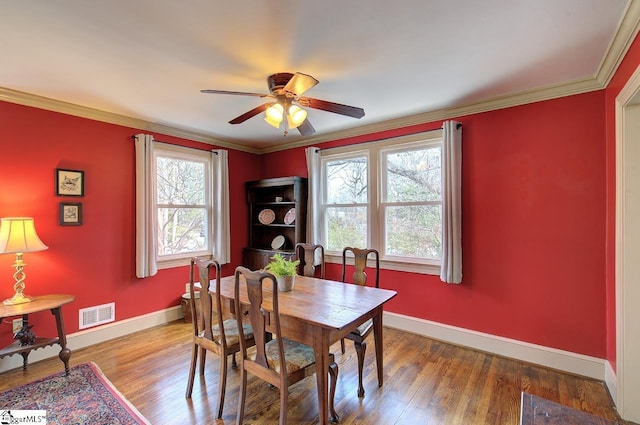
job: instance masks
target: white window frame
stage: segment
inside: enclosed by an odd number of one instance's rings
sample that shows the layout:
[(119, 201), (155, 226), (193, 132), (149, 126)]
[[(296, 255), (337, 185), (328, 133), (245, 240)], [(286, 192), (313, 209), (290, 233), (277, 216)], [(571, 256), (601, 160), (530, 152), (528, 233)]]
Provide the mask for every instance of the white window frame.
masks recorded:
[[(413, 272), (414, 273), (440, 275), (441, 259), (421, 259), (384, 255), (384, 206), (382, 202), (382, 194), (384, 175), (381, 171), (382, 154), (394, 151), (414, 149), (418, 147), (443, 146), (443, 134), (442, 129), (431, 131), (393, 138), (380, 141), (321, 150), (321, 172), (322, 202), (320, 208), (320, 243), (327, 247), (326, 234), (326, 224), (325, 203), (327, 198), (326, 193), (326, 163), (337, 159), (364, 156), (368, 158), (367, 172), (368, 181), (367, 185), (368, 205), (367, 247), (374, 248), (380, 252), (380, 267), (384, 269)], [(327, 262), (340, 264), (342, 260), (342, 252), (325, 250), (325, 258)], [(441, 168), (443, 175), (445, 171), (443, 161)], [(438, 203), (442, 206), (443, 198)]]
[[(154, 191), (157, 186), (157, 158), (160, 157), (178, 159), (203, 163), (205, 164), (205, 200), (204, 208), (206, 209), (205, 217), (207, 229), (207, 245), (204, 250), (168, 255), (159, 255), (159, 243), (155, 254), (158, 267), (158, 269), (163, 269), (181, 266), (189, 264), (192, 257), (211, 258), (213, 240), (212, 207), (212, 185), (213, 165), (211, 157), (211, 152), (174, 145), (159, 143), (154, 147), (153, 162), (154, 169), (152, 174)], [(154, 193), (154, 213), (158, 218), (158, 212), (159, 208), (178, 208), (201, 207), (203, 205), (187, 205), (157, 204), (157, 194)], [(154, 236), (156, 239), (159, 237), (156, 229)]]

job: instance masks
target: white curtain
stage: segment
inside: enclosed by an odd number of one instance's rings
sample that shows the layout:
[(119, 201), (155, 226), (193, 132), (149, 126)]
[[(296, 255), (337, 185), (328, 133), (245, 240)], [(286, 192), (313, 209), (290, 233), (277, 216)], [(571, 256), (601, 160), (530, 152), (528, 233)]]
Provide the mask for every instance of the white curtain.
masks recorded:
[(228, 154), (228, 150), (212, 150), (213, 179), (212, 190), (212, 228), (213, 232), (212, 255), (220, 264), (225, 264), (230, 262), (230, 231), (229, 208), (229, 183)]
[(319, 211), (321, 203), (321, 158), (319, 148), (315, 147), (309, 147), (305, 149), (308, 175), (308, 195), (307, 218), (307, 243), (318, 244), (320, 240), (321, 233), (320, 222), (320, 215)]
[(461, 208), (461, 204), (462, 140), (462, 125), (455, 121), (446, 121), (443, 125), (443, 203), (442, 216), (443, 236), (442, 245), (443, 253), (440, 279), (444, 282), (460, 284), (462, 280)]
[(153, 157), (154, 141), (152, 135), (138, 134), (135, 138), (136, 180), (136, 275), (139, 279), (155, 275), (157, 271), (155, 230), (157, 226), (157, 218), (153, 208), (155, 196), (155, 188), (153, 184), (154, 164)]

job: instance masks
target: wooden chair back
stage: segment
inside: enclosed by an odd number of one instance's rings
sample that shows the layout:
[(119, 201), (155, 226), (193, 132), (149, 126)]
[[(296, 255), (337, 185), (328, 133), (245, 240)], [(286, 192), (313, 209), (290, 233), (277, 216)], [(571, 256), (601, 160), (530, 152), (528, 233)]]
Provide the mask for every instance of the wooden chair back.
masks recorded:
[[(267, 331), (267, 324), (271, 322), (273, 337), (279, 341), (278, 346), (280, 354), (280, 364), (285, 364), (284, 355), (284, 349), (282, 341), (278, 305), (278, 293), (277, 280), (273, 274), (261, 270), (253, 271), (243, 267), (237, 267), (235, 275), (235, 288), (234, 293), (235, 311), (241, 311), (240, 296), (240, 283), (242, 275), (246, 283), (247, 296), (249, 300), (248, 311), (248, 318), (253, 330), (256, 348), (256, 355), (254, 360), (248, 359), (246, 351), (247, 347), (242, 344), (243, 339), (241, 334), (241, 349), (243, 361), (243, 367), (262, 378), (266, 373), (265, 380), (275, 385), (272, 381), (277, 377), (278, 384), (285, 382), (286, 373), (276, 374), (274, 370), (269, 367), (266, 354), (266, 344), (271, 340)], [(270, 300), (272, 314), (267, 313), (263, 307), (264, 302)], [(269, 288), (267, 300), (265, 298), (265, 286)], [(259, 369), (266, 369), (262, 374)], [(238, 315), (238, 321), (242, 320)]]
[[(219, 263), (214, 260), (196, 258), (192, 258), (190, 262), (190, 302), (194, 335), (214, 342), (214, 339), (212, 327), (214, 323), (223, 324), (221, 300), (220, 295), (220, 278), (221, 268)], [(200, 312), (201, 318), (197, 316), (195, 297), (195, 284), (198, 281), (200, 285)], [(222, 348), (226, 348), (226, 339), (223, 326), (220, 326), (220, 336), (219, 341)], [(210, 289), (210, 282), (215, 278), (215, 296), (212, 296)], [(216, 351), (219, 355), (220, 351), (214, 348), (210, 351)], [(214, 270), (216, 275), (211, 277)]]
[[(194, 258), (190, 261), (190, 301), (193, 327), (194, 333), (193, 338), (191, 362), (187, 385), (186, 398), (191, 398), (197, 362), (199, 357), (200, 376), (204, 376), (207, 350), (219, 356), (220, 364), (218, 386), (217, 419), (222, 418), (226, 388), (227, 368), (227, 356), (233, 356), (232, 367), (237, 367), (235, 355), (240, 349), (235, 318), (224, 320), (222, 313), (222, 304), (220, 292), (221, 278), (221, 269), (218, 261)], [(251, 330), (248, 326), (242, 337), (248, 339), (243, 342), (247, 345), (254, 344)], [(200, 285), (200, 309), (196, 309), (195, 285), (198, 281)], [(215, 283), (215, 289), (212, 296), (211, 283), (212, 279)]]
[[(279, 301), (277, 280), (273, 274), (260, 270), (254, 272), (240, 265), (235, 271), (234, 303), (235, 311), (243, 312), (240, 289), (242, 279), (246, 284), (246, 295), (249, 303), (246, 315), (253, 329), (256, 351), (249, 356), (247, 352), (248, 347), (243, 338), (241, 322), (245, 314), (237, 314), (236, 318), (240, 332), (240, 345), (242, 356), (240, 395), (238, 406), (237, 424), (243, 423), (247, 383), (247, 371), (280, 389), (280, 425), (285, 425), (287, 421), (288, 401), (288, 387), (293, 384), (315, 373), (315, 362), (313, 348), (282, 337), (279, 310)], [(337, 422), (338, 418), (334, 408), (334, 400), (338, 371), (334, 356), (330, 353), (329, 360), (330, 385), (329, 392), (329, 406), (332, 422)]]
[(320, 278), (325, 278), (324, 246), (316, 244), (299, 243), (295, 245), (295, 256), (300, 262), (297, 273), (303, 276), (308, 276), (315, 277), (318, 266), (320, 269)]
[(367, 285), (367, 275), (366, 271), (367, 267), (367, 260), (369, 256), (372, 256), (375, 261), (375, 279), (374, 284), (377, 289), (379, 286), (379, 273), (380, 269), (379, 262), (379, 254), (377, 250), (373, 249), (363, 249), (351, 247), (344, 247), (342, 255), (342, 282), (347, 282), (346, 278), (347, 258), (349, 252), (353, 254), (354, 262), (354, 271), (351, 282), (360, 285)]
[[(342, 261), (342, 281), (346, 283), (347, 253), (352, 252), (354, 261), (354, 271), (351, 282), (362, 286), (367, 284), (367, 275), (366, 270), (368, 257), (371, 256), (375, 259), (375, 279), (374, 284), (377, 289), (379, 286), (379, 254), (377, 250), (373, 249), (362, 249), (350, 247), (343, 248)], [(358, 362), (358, 397), (364, 397), (365, 392), (363, 384), (363, 369), (366, 350), (366, 339), (373, 329), (373, 321), (369, 319), (355, 330), (347, 334), (345, 338), (354, 341), (354, 346), (357, 354)], [(378, 376), (379, 386), (382, 386), (382, 374), (381, 365), (378, 363)], [(341, 350), (344, 355), (345, 352), (344, 337), (341, 341)], [(376, 351), (382, 348), (376, 347)]]

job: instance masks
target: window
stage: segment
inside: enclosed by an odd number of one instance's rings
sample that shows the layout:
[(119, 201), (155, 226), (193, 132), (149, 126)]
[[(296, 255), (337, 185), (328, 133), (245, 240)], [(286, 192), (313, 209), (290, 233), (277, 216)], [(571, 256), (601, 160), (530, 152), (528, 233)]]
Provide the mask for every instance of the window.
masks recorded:
[(368, 203), (368, 158), (366, 154), (360, 155), (339, 157), (325, 160), (323, 168), (326, 176), (325, 207), (326, 239), (324, 244), (327, 250), (334, 251), (341, 251), (343, 247), (348, 246), (363, 247), (367, 245), (368, 239), (368, 229), (367, 225), (369, 212)]
[(210, 152), (181, 148), (176, 146), (157, 144), (154, 150), (155, 178), (155, 206), (157, 217), (157, 262), (162, 263), (197, 256), (210, 255), (212, 235), (211, 222), (211, 186), (212, 164)]
[(385, 256), (409, 259), (421, 259), (440, 260), (441, 256), (442, 191), (441, 176), (441, 147), (439, 143), (422, 147), (402, 148), (391, 148), (381, 152), (381, 183), (382, 193), (380, 207), (383, 231), (383, 244)]
[(425, 273), (439, 274), (442, 255), (442, 131), (434, 131), (382, 141), (321, 151), (322, 182), (321, 225), (321, 243), (325, 246), (329, 260), (338, 261), (345, 246), (377, 248), (381, 256), (381, 266), (385, 268)]
[(190, 256), (213, 257), (222, 264), (228, 263), (230, 258), (229, 194), (228, 151), (221, 149), (203, 151), (154, 141), (153, 135), (138, 134), (134, 136), (135, 144), (136, 184), (136, 245), (135, 268), (137, 278), (144, 278), (155, 275), (158, 269), (186, 265)]

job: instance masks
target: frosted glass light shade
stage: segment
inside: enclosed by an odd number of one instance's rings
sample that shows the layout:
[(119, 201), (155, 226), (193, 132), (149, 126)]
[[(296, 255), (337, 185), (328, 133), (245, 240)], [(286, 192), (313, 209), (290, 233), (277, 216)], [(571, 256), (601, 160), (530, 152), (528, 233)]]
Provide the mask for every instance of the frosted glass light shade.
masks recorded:
[(284, 107), (278, 103), (274, 103), (266, 109), (265, 114), (265, 121), (269, 124), (276, 128), (280, 128), (280, 123), (283, 121)]
[(307, 112), (302, 108), (296, 105), (291, 105), (288, 110), (287, 119), (289, 128), (296, 128), (303, 123), (307, 116)]
[(278, 103), (275, 103), (268, 107), (265, 112), (266, 116), (267, 117), (279, 123), (283, 120), (284, 109), (283, 106)]

